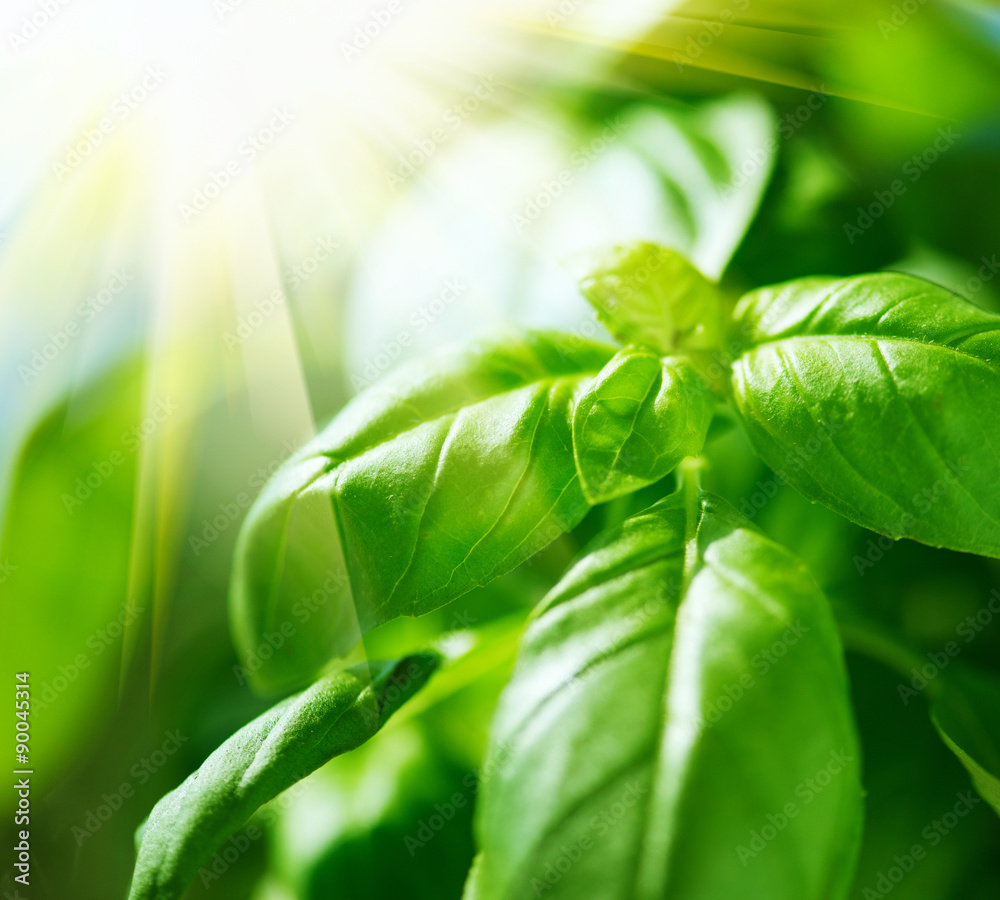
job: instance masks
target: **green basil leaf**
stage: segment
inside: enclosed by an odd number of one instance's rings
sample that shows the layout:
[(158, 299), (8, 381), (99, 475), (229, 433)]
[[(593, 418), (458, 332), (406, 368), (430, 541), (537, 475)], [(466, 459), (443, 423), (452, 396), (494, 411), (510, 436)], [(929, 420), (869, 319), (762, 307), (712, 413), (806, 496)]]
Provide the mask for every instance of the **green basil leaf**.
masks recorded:
[(589, 507), (581, 490), (574, 461), (571, 419), (574, 392), (600, 371), (614, 352), (612, 348), (567, 336), (534, 334), (414, 364), (355, 398), (330, 425), (275, 475), (247, 516), (236, 549), (231, 604), (236, 641), (248, 670), (260, 687), (279, 687), (299, 683), (323, 666), (330, 657), (347, 653), (362, 633), (394, 617), (428, 612), (514, 568), (581, 520)]
[(172, 900), (179, 897), (217, 847), (257, 809), (332, 758), (360, 746), (379, 730), (391, 714), (423, 686), (439, 663), (435, 654), (419, 654), (386, 665), (370, 676), (368, 665), (340, 671), (319, 681), (300, 695), (288, 698), (240, 730), (215, 751), (195, 773), (154, 807), (142, 834), (129, 900)]
[(682, 357), (663, 358), (641, 347), (628, 347), (616, 355), (580, 395), (573, 411), (573, 442), (577, 468), (584, 495), (591, 504), (602, 503), (651, 484), (671, 472), (684, 457), (698, 455), (704, 444), (714, 407), (707, 385), (690, 363)]
[(595, 270), (581, 281), (581, 291), (597, 312), (599, 320), (622, 342), (643, 344), (666, 356), (678, 348), (709, 350), (720, 347), (722, 328), (722, 300), (717, 288), (679, 252), (650, 243), (639, 242), (613, 248)]
[(906, 536), (930, 545), (1000, 557), (1000, 495), (995, 484), (1000, 442), (1000, 319), (931, 282), (907, 275), (888, 273), (841, 279), (809, 278), (751, 293), (741, 300), (735, 313), (735, 342), (744, 348), (732, 365), (732, 394), (754, 446), (767, 463), (811, 500), (822, 502), (855, 523), (897, 539)]
[(932, 719), (943, 740), (956, 755), (968, 771), (979, 794), (1000, 814), (1000, 684), (996, 679), (967, 668), (963, 669), (956, 666), (942, 678), (943, 688), (932, 704)]
[(716, 900), (721, 897), (766, 897), (770, 900), (827, 900), (844, 897), (850, 883), (861, 823), (858, 745), (850, 710), (841, 647), (827, 602), (801, 563), (714, 497), (691, 504), (675, 493), (600, 539), (542, 603), (527, 631), (511, 682), (503, 694), (492, 735), (476, 822), (481, 853), (466, 889), (469, 900), (516, 900), (526, 897), (651, 900)]

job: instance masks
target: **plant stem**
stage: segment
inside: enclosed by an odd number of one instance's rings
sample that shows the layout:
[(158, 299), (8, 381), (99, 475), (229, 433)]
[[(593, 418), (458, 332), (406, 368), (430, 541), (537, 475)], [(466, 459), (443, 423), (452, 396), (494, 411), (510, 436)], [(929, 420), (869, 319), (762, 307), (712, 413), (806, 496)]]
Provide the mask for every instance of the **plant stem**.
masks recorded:
[(697, 537), (701, 514), (701, 480), (700, 476), (704, 463), (702, 457), (686, 457), (678, 466), (679, 489), (682, 493), (685, 512), (685, 556), (683, 568), (683, 580), (682, 597), (686, 592), (694, 573), (698, 555)]

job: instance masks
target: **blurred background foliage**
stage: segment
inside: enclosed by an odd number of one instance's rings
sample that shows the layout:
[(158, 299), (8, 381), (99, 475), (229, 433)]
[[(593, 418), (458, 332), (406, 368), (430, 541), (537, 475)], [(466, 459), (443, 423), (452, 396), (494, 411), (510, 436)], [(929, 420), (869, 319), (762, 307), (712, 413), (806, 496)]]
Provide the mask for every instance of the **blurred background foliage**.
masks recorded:
[[(133, 861), (133, 835), (155, 801), (274, 698), (255, 698), (236, 670), (225, 604), (233, 543), (247, 505), (273, 470), (352, 394), (410, 355), (527, 324), (601, 334), (572, 285), (591, 247), (640, 237), (683, 248), (731, 293), (806, 274), (845, 274), (893, 267), (923, 275), (998, 311), (1000, 290), (989, 264), (1000, 252), (1000, 10), (987, 3), (723, 0), (629, 4), (582, 0), (485, 4), (474, 12), (447, 2), (416, 2), (357, 60), (338, 51), (375, 7), (357, 5), (334, 13), (308, 1), (283, 10), (258, 3), (179, 5), (164, 13), (135, 12), (117, 1), (66, 10), (0, 68), (9, 120), (25, 127), (0, 148), (0, 362), (7, 386), (0, 398), (0, 645), (8, 670), (32, 673), (34, 897), (124, 897)], [(424, 618), (390, 623), (365, 639), (369, 657), (387, 656), (437, 640), (471, 651), (368, 746), (330, 764), (256, 817), (262, 832), (190, 896), (288, 898), (458, 897), (473, 852), (470, 825), (478, 769), (492, 711), (525, 615), (594, 533), (671, 489), (671, 481), (600, 509), (520, 570)], [(997, 563), (900, 541), (867, 567), (873, 536), (780, 486), (731, 423), (718, 422), (705, 479), (768, 533), (800, 552), (831, 597), (931, 652), (939, 650), (1000, 583)], [(869, 816), (854, 896), (860, 897), (969, 781), (932, 729), (924, 697), (901, 703), (898, 673), (852, 649), (849, 662), (864, 753)], [(983, 804), (892, 894), (902, 900), (1000, 897), (1000, 825)], [(999, 675), (1000, 624), (980, 630), (960, 660)], [(167, 76), (122, 117), (112, 104), (158, 62)], [(284, 103), (294, 122), (251, 158), (244, 145)], [(240, 173), (202, 213), (183, 210), (234, 159)], [(115, 126), (75, 164), (70, 154), (108, 114)], [(867, 227), (863, 217), (897, 179), (905, 188)], [(3, 13), (14, 34), (29, 6)]]

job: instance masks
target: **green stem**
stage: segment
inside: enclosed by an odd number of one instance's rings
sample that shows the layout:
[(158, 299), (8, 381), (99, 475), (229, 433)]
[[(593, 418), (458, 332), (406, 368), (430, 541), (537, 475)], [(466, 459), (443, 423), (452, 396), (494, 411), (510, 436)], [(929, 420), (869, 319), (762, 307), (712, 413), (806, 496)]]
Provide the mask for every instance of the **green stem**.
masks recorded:
[(678, 465), (678, 474), (679, 488), (682, 493), (685, 512), (685, 556), (683, 570), (683, 596), (686, 592), (694, 573), (698, 556), (698, 545), (697, 538), (701, 515), (701, 471), (704, 466), (704, 460), (700, 457), (687, 457)]

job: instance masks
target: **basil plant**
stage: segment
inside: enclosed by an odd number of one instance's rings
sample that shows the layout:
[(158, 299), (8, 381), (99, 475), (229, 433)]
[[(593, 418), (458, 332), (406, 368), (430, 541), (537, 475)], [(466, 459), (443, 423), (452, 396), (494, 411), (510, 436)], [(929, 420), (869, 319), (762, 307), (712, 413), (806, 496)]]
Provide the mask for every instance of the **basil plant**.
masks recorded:
[[(243, 523), (234, 565), (231, 606), (235, 639), (257, 689), (280, 693), (310, 685), (240, 731), (153, 811), (142, 834), (132, 898), (178, 898), (199, 867), (257, 807), (328, 760), (372, 738), (389, 714), (423, 686), (440, 661), (431, 651), (384, 664), (330, 670), (331, 661), (350, 655), (368, 632), (398, 617), (426, 614), (520, 566), (599, 507), (640, 492), (654, 501), (599, 532), (531, 614), (494, 720), (474, 813), (477, 857), (466, 882), (466, 900), (622, 900), (750, 898), (828, 900), (848, 895), (865, 818), (861, 761), (844, 660), (843, 623), (801, 560), (699, 484), (721, 424), (739, 422), (760, 458), (805, 497), (878, 534), (1000, 559), (1000, 319), (929, 281), (898, 273), (803, 279), (754, 291), (734, 302), (679, 253), (651, 243), (616, 247), (580, 284), (615, 345), (559, 333), (525, 333), (418, 361), (364, 391), (273, 477)], [(978, 794), (1000, 812), (1000, 735), (994, 691), (971, 689), (948, 670), (934, 687), (932, 712), (942, 739), (967, 768)]]

